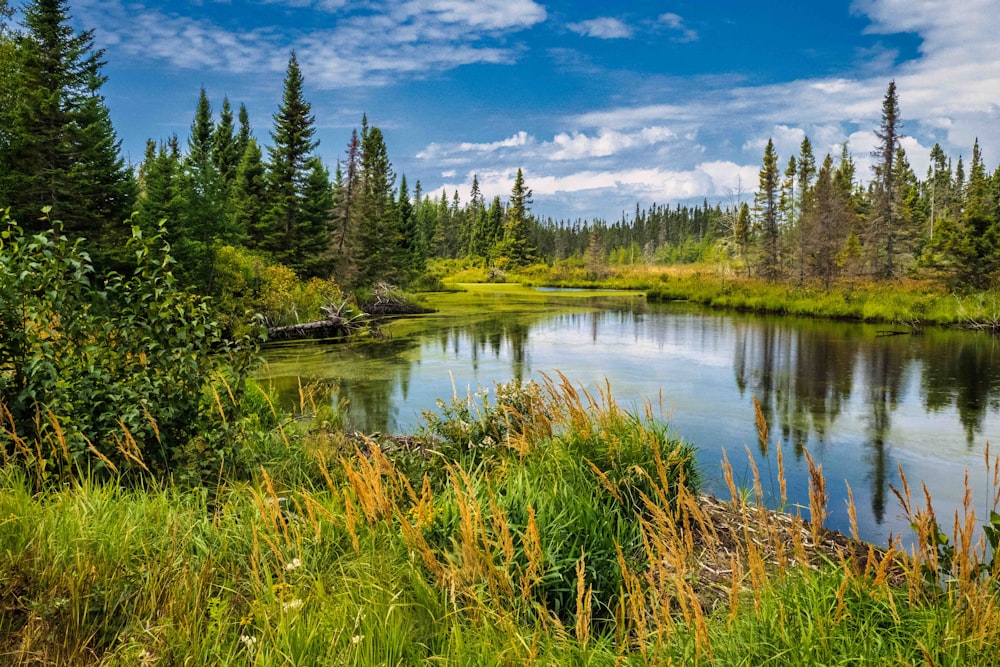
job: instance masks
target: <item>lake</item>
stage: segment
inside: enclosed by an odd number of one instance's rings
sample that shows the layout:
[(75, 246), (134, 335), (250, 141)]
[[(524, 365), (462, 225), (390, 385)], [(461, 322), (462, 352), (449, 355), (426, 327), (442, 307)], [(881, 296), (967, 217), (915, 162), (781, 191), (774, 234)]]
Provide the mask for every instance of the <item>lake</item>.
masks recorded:
[[(661, 407), (677, 435), (696, 446), (706, 490), (728, 497), (719, 466), (724, 450), (732, 464), (738, 486), (753, 485), (747, 451), (754, 457), (771, 504), (778, 495), (775, 443), (782, 442), (790, 503), (808, 508), (808, 475), (804, 447), (823, 468), (830, 497), (828, 527), (848, 531), (846, 484), (853, 490), (861, 537), (879, 544), (910, 530), (888, 485), (899, 486), (898, 468), (902, 466), (916, 494), (924, 482), (932, 494), (939, 517), (948, 524), (963, 495), (963, 474), (968, 468), (978, 517), (986, 516), (992, 491), (983, 464), (987, 440), (1000, 446), (1000, 339), (986, 334), (932, 329), (917, 335), (883, 335), (896, 327), (711, 311), (685, 303), (649, 304), (635, 293), (544, 290), (492, 285), (471, 287), (468, 293), (430, 295), (427, 303), (439, 312), (395, 321), (384, 326), (385, 338), (341, 344), (306, 342), (267, 347), (264, 375), (289, 407), (297, 401), (299, 382), (319, 382), (330, 387), (331, 400), (347, 399), (352, 426), (366, 432), (409, 433), (421, 425), (421, 411), (435, 408), (436, 401), (516, 378), (527, 380), (560, 372), (591, 392), (608, 380), (618, 403), (641, 411), (644, 400)], [(753, 399), (758, 401), (771, 429), (771, 444), (765, 453), (758, 440)]]

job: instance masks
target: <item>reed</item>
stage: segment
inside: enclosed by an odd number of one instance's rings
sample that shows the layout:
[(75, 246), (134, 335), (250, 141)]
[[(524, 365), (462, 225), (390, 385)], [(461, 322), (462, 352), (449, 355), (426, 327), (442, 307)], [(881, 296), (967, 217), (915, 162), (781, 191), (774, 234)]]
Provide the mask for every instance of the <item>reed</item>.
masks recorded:
[[(987, 451), (983, 462), (992, 473), (990, 489), (967, 489), (965, 504), (946, 523), (934, 510), (930, 494), (901, 475), (895, 495), (915, 528), (911, 547), (869, 545), (822, 529), (828, 495), (820, 464), (811, 461), (809, 519), (768, 509), (752, 459), (754, 492), (740, 492), (727, 457), (722, 471), (732, 497), (723, 500), (700, 493), (689, 447), (669, 436), (664, 424), (620, 409), (606, 385), (591, 393), (558, 375), (529, 390), (531, 401), (509, 388), (508, 412), (482, 413), (510, 425), (487, 459), (480, 452), (431, 455), (446, 484), (397, 465), (398, 452), (370, 441), (346, 451), (342, 434), (311, 421), (281, 419), (260, 434), (266, 455), (250, 480), (221, 480), (214, 490), (165, 485), (140, 488), (86, 479), (70, 486), (38, 486), (33, 471), (7, 462), (0, 474), (0, 661), (14, 665), (557, 664), (999, 664), (994, 646), (1000, 643), (1000, 580), (988, 530), (1000, 499), (1000, 460)], [(779, 445), (771, 445), (782, 490), (785, 476)], [(293, 473), (312, 457), (309, 485)]]

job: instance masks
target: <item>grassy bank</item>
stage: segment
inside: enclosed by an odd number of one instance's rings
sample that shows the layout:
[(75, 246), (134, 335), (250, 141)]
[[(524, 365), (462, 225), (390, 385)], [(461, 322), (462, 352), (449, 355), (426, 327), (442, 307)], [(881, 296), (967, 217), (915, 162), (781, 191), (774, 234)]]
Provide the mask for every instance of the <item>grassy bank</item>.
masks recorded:
[(912, 326), (941, 325), (996, 330), (1000, 324), (1000, 291), (960, 294), (950, 293), (942, 287), (929, 282), (900, 280), (891, 283), (845, 282), (826, 288), (813, 285), (796, 285), (743, 279), (737, 280), (698, 274), (674, 277), (646, 291), (649, 301), (685, 300), (717, 308), (730, 308), (749, 311), (899, 324)]
[[(734, 276), (716, 266), (706, 265), (665, 266), (637, 265), (591, 269), (569, 263), (558, 263), (552, 266), (536, 265), (505, 274), (503, 279), (528, 286), (582, 289), (616, 289), (644, 291), (651, 302), (684, 300), (715, 308), (729, 308), (743, 311), (886, 323), (917, 327), (925, 325), (953, 326), (994, 331), (1000, 329), (1000, 289), (982, 292), (954, 293), (935, 281), (902, 279), (890, 282), (842, 281), (827, 287), (818, 283), (770, 282)], [(484, 267), (441, 266), (452, 271), (444, 279), (446, 283), (469, 282), (485, 282), (489, 276)]]
[(259, 470), (252, 480), (206, 488), (134, 487), (86, 482), (41, 490), (12, 464), (0, 471), (0, 661), (4, 664), (70, 665), (563, 664), (996, 664), (1000, 627), (997, 568), (985, 568), (977, 521), (964, 517), (943, 545), (933, 515), (915, 505), (905, 487), (899, 493), (919, 532), (915, 553), (876, 549), (822, 532), (826, 493), (821, 471), (813, 469), (810, 522), (760, 509), (761, 493), (739, 491), (730, 481), (730, 503), (701, 497), (690, 450), (649, 414), (630, 414), (619, 408), (608, 390), (592, 397), (562, 379), (541, 385), (501, 385), (492, 392), (443, 401), (417, 437), (372, 440), (345, 435), (331, 410), (305, 397), (301, 405), (312, 419), (257, 419), (274, 427), (246, 445)]

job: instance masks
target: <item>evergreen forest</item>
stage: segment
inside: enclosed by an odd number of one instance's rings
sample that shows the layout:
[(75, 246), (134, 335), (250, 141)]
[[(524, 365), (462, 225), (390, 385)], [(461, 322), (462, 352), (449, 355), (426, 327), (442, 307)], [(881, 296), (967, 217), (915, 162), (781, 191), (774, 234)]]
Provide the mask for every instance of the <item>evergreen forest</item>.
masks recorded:
[[(818, 282), (827, 286), (841, 278), (891, 279), (903, 276), (933, 277), (955, 288), (988, 288), (1000, 269), (1000, 170), (985, 166), (977, 141), (967, 163), (934, 145), (927, 174), (915, 174), (900, 143), (902, 121), (894, 82), (890, 82), (884, 99), (873, 175), (858, 174), (847, 143), (837, 155), (817, 155), (806, 136), (797, 155), (778, 156), (771, 141), (765, 149), (755, 192), (734, 192), (727, 202), (638, 206), (617, 220), (538, 218), (531, 213), (532, 191), (519, 169), (509, 197), (486, 201), (474, 176), (467, 192), (425, 192), (420, 181), (395, 173), (381, 129), (363, 117), (332, 165), (319, 158), (313, 115), (295, 53), (289, 55), (282, 94), (270, 129), (252, 129), (246, 107), (201, 89), (187, 136), (151, 137), (140, 165), (126, 164), (101, 90), (103, 53), (94, 47), (92, 31), (73, 31), (66, 2), (30, 2), (21, 25), (12, 25), (8, 8), (0, 34), (0, 65), (4, 94), (0, 101), (0, 200), (12, 219), (30, 233), (57, 221), (70, 239), (81, 238), (99, 271), (127, 270), (131, 261), (124, 251), (130, 222), (149, 236), (162, 232), (177, 263), (173, 271), (180, 283), (227, 306), (238, 293), (257, 292), (251, 306), (267, 312), (264, 293), (281, 284), (303, 286), (314, 280), (313, 291), (368, 290), (377, 282), (419, 287), (431, 261), (454, 258), (502, 272), (534, 264), (563, 262), (588, 266), (707, 262), (726, 265), (737, 274), (773, 281)], [(288, 317), (266, 313), (276, 323)]]

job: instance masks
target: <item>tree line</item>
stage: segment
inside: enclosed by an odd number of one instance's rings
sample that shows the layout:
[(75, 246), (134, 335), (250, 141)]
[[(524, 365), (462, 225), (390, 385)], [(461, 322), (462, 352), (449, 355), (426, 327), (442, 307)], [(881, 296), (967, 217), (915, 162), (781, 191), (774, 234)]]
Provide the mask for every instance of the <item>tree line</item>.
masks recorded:
[(508, 198), (485, 199), (476, 176), (464, 201), (458, 192), (433, 194), (395, 174), (382, 131), (363, 117), (332, 166), (318, 156), (314, 114), (304, 94), (304, 79), (294, 52), (289, 55), (281, 102), (265, 143), (254, 134), (246, 107), (224, 98), (216, 115), (207, 91), (201, 89), (188, 136), (149, 139), (141, 165), (134, 169), (120, 158), (120, 144), (101, 93), (103, 52), (94, 48), (92, 31), (74, 32), (65, 0), (33, 0), (25, 5), (17, 27), (7, 0), (0, 0), (0, 201), (27, 230), (43, 228), (42, 208), (73, 237), (84, 237), (98, 267), (120, 269), (129, 266), (124, 250), (129, 216), (144, 230), (155, 231), (164, 220), (181, 282), (209, 294), (220, 272), (220, 248), (237, 248), (290, 268), (299, 279), (332, 279), (345, 287), (362, 290), (380, 280), (405, 285), (423, 275), (430, 258), (460, 258), (502, 269), (570, 259), (617, 263), (728, 261), (747, 274), (767, 279), (819, 280), (826, 284), (843, 277), (891, 278), (916, 271), (930, 272), (956, 285), (988, 286), (1000, 267), (1000, 169), (988, 175), (977, 141), (967, 173), (961, 157), (954, 165), (938, 144), (931, 152), (931, 166), (924, 181), (916, 178), (901, 144), (901, 120), (894, 82), (889, 84), (883, 104), (873, 178), (863, 188), (846, 143), (837, 159), (828, 154), (818, 161), (807, 136), (782, 171), (772, 140), (766, 145), (753, 201), (742, 202), (742, 192), (728, 205), (650, 205), (616, 221), (539, 219), (531, 213), (532, 193), (519, 169)]
[(974, 143), (968, 173), (961, 157), (954, 164), (937, 143), (932, 149), (926, 177), (921, 181), (912, 170), (901, 142), (901, 119), (895, 81), (891, 81), (883, 100), (871, 181), (864, 187), (857, 181), (856, 166), (845, 143), (837, 161), (828, 153), (818, 165), (809, 138), (803, 138), (798, 156), (790, 156), (783, 172), (772, 141), (767, 141), (752, 209), (747, 203), (724, 216), (732, 249), (749, 272), (770, 280), (782, 278), (818, 279), (827, 285), (838, 278), (862, 276), (885, 280), (908, 274), (929, 274), (945, 280), (955, 287), (985, 288), (994, 285), (1000, 266), (1000, 167), (988, 174), (978, 140)]

